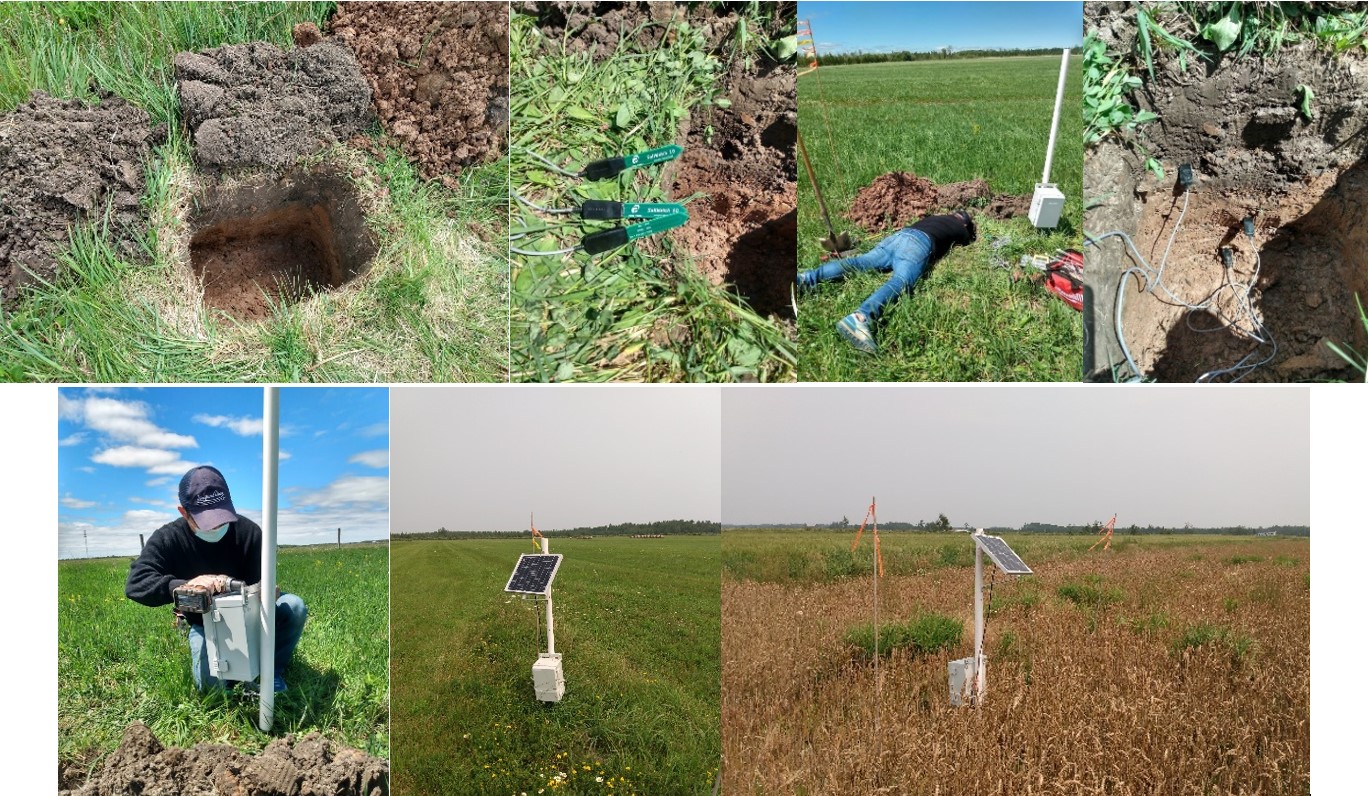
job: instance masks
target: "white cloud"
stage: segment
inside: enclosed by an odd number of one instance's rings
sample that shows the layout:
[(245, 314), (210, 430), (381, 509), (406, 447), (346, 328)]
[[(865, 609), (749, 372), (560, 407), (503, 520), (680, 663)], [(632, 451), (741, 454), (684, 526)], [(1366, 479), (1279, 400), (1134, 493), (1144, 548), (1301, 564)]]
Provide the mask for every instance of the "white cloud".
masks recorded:
[(284, 461), (292, 458), (292, 454), (286, 450), (282, 449), (278, 451), (278, 461)]
[(145, 486), (150, 487), (155, 487), (165, 485), (172, 482), (174, 479), (170, 476), (158, 476), (160, 477), (152, 478), (145, 482)]
[(328, 508), (361, 504), (387, 504), (389, 487), (388, 478), (380, 476), (344, 476), (318, 490), (303, 492), (292, 500), (294, 506)]
[(92, 457), (92, 461), (114, 467), (142, 468), (155, 475), (176, 475), (181, 474), (193, 467), (193, 463), (182, 460), (177, 452), (173, 451), (135, 446), (118, 446), (99, 451)]
[(85, 441), (88, 435), (84, 432), (76, 432), (67, 437), (60, 440), (58, 445), (64, 447), (78, 445)]
[(84, 472), (89, 474), (93, 474), (96, 472), (96, 468), (89, 466), (83, 466), (78, 468), (79, 471)]
[(85, 425), (117, 441), (133, 443), (141, 446), (167, 448), (188, 448), (199, 447), (194, 437), (175, 433), (159, 427), (151, 421), (149, 407), (144, 403), (118, 400), (109, 398), (91, 397), (83, 401), (82, 414)]
[(227, 428), (239, 436), (258, 436), (262, 434), (264, 423), (263, 419), (259, 417), (244, 417), (217, 415), (196, 414), (192, 419), (196, 422), (216, 428)]
[(368, 467), (380, 469), (388, 467), (389, 463), (389, 452), (387, 448), (356, 453), (348, 459), (348, 463), (360, 464)]
[(65, 507), (77, 510), (92, 508), (99, 505), (97, 502), (84, 500), (72, 497), (69, 494), (60, 499), (60, 503)]
[(387, 422), (378, 423), (362, 428), (357, 432), (359, 436), (366, 437), (375, 437), (387, 435), (389, 431), (389, 426)]

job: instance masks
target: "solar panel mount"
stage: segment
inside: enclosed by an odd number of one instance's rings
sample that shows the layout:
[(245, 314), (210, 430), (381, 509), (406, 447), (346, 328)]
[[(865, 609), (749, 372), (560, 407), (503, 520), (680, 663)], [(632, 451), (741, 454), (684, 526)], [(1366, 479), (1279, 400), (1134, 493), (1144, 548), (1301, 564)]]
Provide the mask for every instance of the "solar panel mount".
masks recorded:
[(1015, 575), (1028, 575), (1034, 573), (1012, 549), (1002, 537), (987, 535), (975, 534), (973, 538), (978, 547), (986, 553), (1000, 570), (1006, 574)]
[(513, 593), (547, 595), (563, 557), (561, 554), (521, 554), (504, 590)]

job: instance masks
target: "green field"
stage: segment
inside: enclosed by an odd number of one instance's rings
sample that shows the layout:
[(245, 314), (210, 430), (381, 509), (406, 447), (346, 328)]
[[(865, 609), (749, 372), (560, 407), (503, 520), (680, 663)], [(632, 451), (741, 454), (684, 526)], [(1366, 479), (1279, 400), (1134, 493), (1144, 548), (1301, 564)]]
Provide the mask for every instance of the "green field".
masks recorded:
[(233, 692), (200, 694), (193, 687), (186, 634), (174, 628), (171, 608), (147, 608), (124, 597), (123, 589), (132, 559), (122, 558), (59, 562), (59, 706), (59, 764), (94, 768), (117, 746), (126, 726), (142, 720), (166, 746), (191, 746), (203, 742), (226, 743), (254, 753), (275, 737), (317, 730), (330, 739), (385, 758), (389, 753), (387, 648), (388, 556), (384, 543), (331, 548), (282, 549), (277, 560), (280, 587), (305, 599), (310, 615), (292, 664), (284, 674), (290, 688), (275, 699), (275, 725), (270, 735), (257, 730), (258, 698)]
[[(875, 357), (855, 351), (835, 332), (835, 324), (888, 278), (882, 274), (866, 274), (823, 286), (799, 298), (800, 381), (849, 381), (1078, 380), (1083, 336), (1079, 313), (1028, 280), (1012, 281), (1011, 270), (994, 266), (994, 255), (1014, 266), (1023, 253), (1053, 254), (1057, 249), (1081, 247), (1083, 126), (1081, 116), (1081, 57), (1071, 57), (1052, 177), (1068, 199), (1060, 226), (1049, 234), (1035, 231), (1026, 218), (999, 221), (980, 219), (978, 243), (951, 253), (886, 313), (875, 333), (881, 350)], [(842, 217), (858, 190), (886, 172), (909, 171), (939, 184), (984, 178), (996, 192), (1030, 195), (1041, 175), (1058, 77), (1059, 57), (1046, 56), (932, 61), (827, 67), (799, 78), (799, 125), (836, 227), (859, 239), (862, 252), (883, 237), (859, 230)], [(799, 269), (816, 267), (821, 251), (818, 240), (827, 234), (811, 185), (805, 177), (799, 187)], [(1008, 234), (1012, 242), (994, 253), (987, 239)]]
[(720, 758), (720, 602), (717, 536), (652, 538), (553, 539), (551, 551), (565, 555), (554, 585), (557, 652), (562, 652), (566, 690), (563, 701), (549, 705), (535, 700), (530, 669), (542, 647), (537, 631), (541, 605), (502, 592), (519, 554), (534, 551), (528, 540), (396, 541), (393, 546), (392, 677), (395, 684), (393, 782), (396, 794), (486, 793), (490, 794), (553, 793), (688, 794), (711, 793)]
[[(787, 583), (832, 582), (859, 576), (868, 576), (873, 566), (870, 533), (867, 529), (857, 551), (850, 551), (856, 530), (739, 529), (723, 531), (722, 570), (726, 580)], [(967, 533), (883, 532), (879, 535), (886, 576), (924, 574), (942, 568), (974, 566), (974, 545)], [(1226, 535), (1129, 535), (1119, 531), (1113, 537), (1109, 553), (1121, 556), (1147, 551), (1184, 547), (1201, 548), (1221, 544), (1246, 546), (1306, 539), (1299, 537), (1261, 537)], [(1079, 561), (1085, 557), (1097, 538), (1086, 534), (1006, 533), (1000, 534), (1033, 569), (1038, 563)]]

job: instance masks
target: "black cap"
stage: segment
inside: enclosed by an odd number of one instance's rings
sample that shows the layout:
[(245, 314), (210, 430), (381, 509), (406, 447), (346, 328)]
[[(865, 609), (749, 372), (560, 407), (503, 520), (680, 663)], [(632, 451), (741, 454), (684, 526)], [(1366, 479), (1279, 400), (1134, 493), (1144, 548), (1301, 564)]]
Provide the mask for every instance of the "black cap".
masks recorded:
[(181, 479), (179, 487), (179, 502), (200, 529), (205, 530), (236, 521), (237, 517), (226, 482), (220, 472), (212, 466), (200, 466), (190, 470)]

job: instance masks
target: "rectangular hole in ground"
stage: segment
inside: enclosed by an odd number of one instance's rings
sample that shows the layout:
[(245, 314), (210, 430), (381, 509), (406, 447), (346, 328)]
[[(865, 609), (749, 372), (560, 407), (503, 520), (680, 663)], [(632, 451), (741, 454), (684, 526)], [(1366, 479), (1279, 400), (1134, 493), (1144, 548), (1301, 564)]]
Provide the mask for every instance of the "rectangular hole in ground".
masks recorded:
[(322, 204), (291, 203), (261, 214), (227, 219), (194, 233), (190, 245), (192, 269), (204, 286), (204, 304), (241, 320), (259, 320), (270, 316), (272, 301), (278, 304), (294, 303), (317, 291), (339, 287), (345, 280), (338, 254), (328, 209)]

